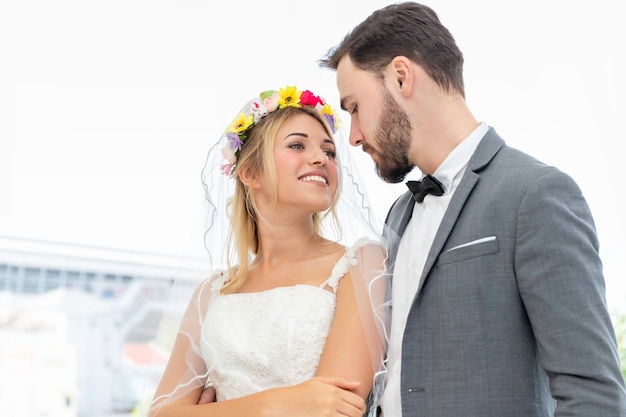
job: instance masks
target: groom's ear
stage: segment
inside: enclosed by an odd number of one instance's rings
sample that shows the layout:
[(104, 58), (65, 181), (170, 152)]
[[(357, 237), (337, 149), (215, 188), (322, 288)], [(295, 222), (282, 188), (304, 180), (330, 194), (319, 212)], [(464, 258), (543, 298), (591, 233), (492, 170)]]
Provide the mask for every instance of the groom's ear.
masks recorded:
[(406, 98), (410, 96), (414, 87), (415, 79), (414, 80), (415, 75), (414, 64), (410, 59), (404, 56), (397, 56), (391, 61), (390, 66), (392, 79), (394, 83), (394, 86), (399, 94)]

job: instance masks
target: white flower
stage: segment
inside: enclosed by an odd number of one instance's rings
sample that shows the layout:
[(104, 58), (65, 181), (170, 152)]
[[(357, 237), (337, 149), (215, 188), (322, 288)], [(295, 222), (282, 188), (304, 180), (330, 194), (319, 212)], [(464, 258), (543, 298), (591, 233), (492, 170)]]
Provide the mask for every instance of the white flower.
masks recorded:
[(236, 158), (234, 152), (230, 147), (231, 146), (226, 146), (221, 150), (223, 158), (230, 164), (234, 164), (236, 162)]
[(264, 117), (268, 114), (268, 111), (266, 107), (262, 104), (254, 103), (259, 105), (252, 108), (251, 112), (255, 124), (257, 123)]

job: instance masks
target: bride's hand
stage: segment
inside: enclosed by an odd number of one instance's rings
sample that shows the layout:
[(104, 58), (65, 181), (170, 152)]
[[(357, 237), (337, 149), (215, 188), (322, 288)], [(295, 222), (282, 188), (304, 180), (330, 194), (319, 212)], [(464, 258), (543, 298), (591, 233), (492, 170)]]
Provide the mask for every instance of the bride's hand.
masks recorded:
[(200, 397), (198, 401), (198, 404), (207, 404), (215, 401), (216, 394), (215, 390), (216, 389), (212, 386), (205, 388)]
[(346, 417), (360, 417), (365, 413), (366, 405), (362, 397), (352, 391), (358, 387), (360, 383), (356, 381), (349, 381), (343, 378), (335, 377), (316, 377), (294, 386), (271, 389), (260, 393), (266, 399), (267, 413), (262, 414), (278, 417), (292, 417), (296, 415), (302, 417), (337, 416)]

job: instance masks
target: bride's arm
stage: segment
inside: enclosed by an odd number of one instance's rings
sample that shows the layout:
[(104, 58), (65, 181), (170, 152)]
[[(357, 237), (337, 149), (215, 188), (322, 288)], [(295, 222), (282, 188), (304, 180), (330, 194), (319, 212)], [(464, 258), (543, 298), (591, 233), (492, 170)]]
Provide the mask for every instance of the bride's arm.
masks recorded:
[[(326, 378), (317, 377), (294, 386), (271, 389), (236, 399), (222, 401), (205, 404), (196, 404), (186, 401), (182, 398), (161, 408), (158, 413), (158, 417), (223, 417), (292, 417), (296, 415), (300, 417), (319, 417), (324, 416), (361, 417), (365, 411), (365, 405), (363, 400), (355, 394), (349, 392), (358, 384), (337, 378)], [(195, 396), (199, 396), (199, 391)]]
[[(151, 409), (150, 417), (178, 417), (182, 416), (191, 417), (209, 416), (214, 417), (292, 417), (296, 415), (304, 417), (334, 416), (353, 417), (361, 417), (365, 411), (365, 403), (361, 398), (350, 392), (356, 388), (358, 383), (340, 378), (325, 378), (317, 377), (294, 386), (271, 389), (236, 399), (214, 402), (203, 404), (198, 404), (203, 388), (202, 386), (190, 390), (185, 394), (164, 404), (157, 409)], [(185, 339), (179, 338), (173, 352), (156, 395), (163, 390), (168, 390), (176, 387), (177, 376), (185, 366), (184, 359), (180, 357), (180, 352), (184, 352)]]
[(200, 340), (199, 318), (204, 316), (203, 306), (210, 301), (204, 296), (203, 288), (207, 286), (201, 286), (192, 297), (167, 365), (154, 397), (149, 416), (154, 417), (206, 416), (217, 417), (223, 416), (234, 417), (240, 416), (251, 417), (291, 417), (295, 415), (307, 417), (329, 416), (334, 415), (338, 416), (361, 417), (365, 410), (365, 404), (362, 398), (352, 392), (359, 383), (341, 378), (314, 378), (294, 386), (271, 389), (236, 399), (199, 404), (207, 373), (198, 346), (192, 346), (191, 341)]
[(325, 344), (316, 375), (341, 377), (360, 382), (359, 386), (353, 391), (363, 398), (367, 397), (372, 387), (374, 371), (378, 371), (386, 345), (384, 335), (380, 329), (380, 323), (375, 318), (376, 308), (382, 306), (384, 298), (388, 296), (386, 289), (387, 284), (384, 265), (386, 258), (386, 252), (382, 246), (368, 245), (357, 252), (356, 258), (357, 262), (341, 280), (337, 290), (337, 302), (335, 316)]
[(186, 405), (197, 403), (204, 388), (203, 375), (191, 376), (191, 367), (187, 359), (190, 356), (191, 348), (187, 335), (179, 332), (165, 369), (155, 393), (148, 415), (150, 417), (174, 415), (174, 410), (178, 410)]

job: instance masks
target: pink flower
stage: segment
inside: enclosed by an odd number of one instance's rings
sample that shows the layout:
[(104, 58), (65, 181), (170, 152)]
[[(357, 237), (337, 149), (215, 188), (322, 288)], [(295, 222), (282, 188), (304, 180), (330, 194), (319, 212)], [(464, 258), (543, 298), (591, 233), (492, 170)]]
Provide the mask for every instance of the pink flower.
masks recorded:
[(220, 169), (223, 174), (229, 176), (232, 171), (234, 164), (230, 163), (226, 164), (222, 164), (220, 167)]
[(268, 113), (270, 113), (277, 109), (279, 102), (280, 96), (278, 93), (274, 93), (263, 101), (263, 105), (264, 105)]
[(315, 95), (310, 91), (308, 90), (304, 90), (306, 91), (303, 91), (300, 97), (300, 101), (301, 105), (306, 106), (304, 105), (309, 106), (316, 107), (317, 103), (323, 105), (324, 103), (320, 97)]

